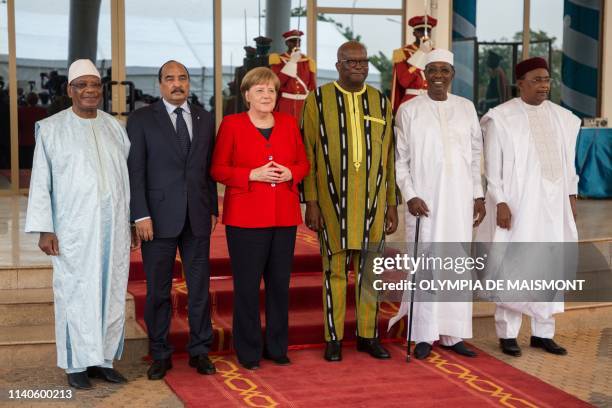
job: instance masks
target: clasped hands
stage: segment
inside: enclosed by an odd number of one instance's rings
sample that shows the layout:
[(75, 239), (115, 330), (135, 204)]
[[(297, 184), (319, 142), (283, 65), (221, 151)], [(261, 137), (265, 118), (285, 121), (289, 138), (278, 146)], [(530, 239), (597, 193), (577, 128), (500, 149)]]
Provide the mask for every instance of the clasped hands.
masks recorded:
[(290, 169), (277, 163), (274, 161), (270, 161), (265, 165), (251, 170), (249, 177), (249, 181), (254, 181), (268, 183), (279, 183), (286, 182), (292, 180), (292, 173)]

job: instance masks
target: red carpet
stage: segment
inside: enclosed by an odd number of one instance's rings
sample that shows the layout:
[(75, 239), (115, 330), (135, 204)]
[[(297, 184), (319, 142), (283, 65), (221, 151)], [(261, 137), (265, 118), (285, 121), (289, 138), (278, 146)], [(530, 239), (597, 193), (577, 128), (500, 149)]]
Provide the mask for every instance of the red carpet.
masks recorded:
[[(323, 323), (321, 259), (316, 235), (302, 225), (298, 230), (298, 237), (290, 286), (289, 345), (317, 344), (323, 342)], [(210, 287), (211, 305), (211, 314), (215, 336), (212, 350), (216, 352), (232, 351), (231, 331), (233, 299), (231, 271), (225, 238), (225, 231), (223, 225), (219, 225), (211, 238), (211, 283)], [(177, 352), (185, 351), (189, 333), (187, 318), (187, 290), (182, 275), (180, 259), (175, 264), (175, 280), (173, 284), (172, 297), (174, 312), (170, 334), (170, 340)], [(142, 327), (146, 330), (144, 322), (144, 306), (146, 294), (146, 285), (140, 254), (136, 252), (133, 256), (128, 290), (135, 298), (136, 316)], [(354, 340), (355, 325), (354, 310), (354, 291), (353, 280), (351, 275), (347, 303), (347, 317), (345, 326), (346, 340)], [(389, 302), (381, 305), (381, 327), (386, 327), (389, 318), (395, 314), (397, 307)], [(405, 324), (396, 326), (389, 334), (384, 333), (383, 337), (401, 337)], [(260, 304), (264, 305), (262, 288)]]
[(187, 365), (186, 355), (174, 357), (174, 367), (166, 377), (166, 381), (187, 407), (223, 407), (232, 406), (283, 407), (459, 407), (487, 407), (491, 406), (524, 407), (585, 407), (590, 405), (494, 358), (481, 351), (476, 359), (463, 358), (435, 346), (431, 357), (425, 361), (412, 360), (408, 365), (405, 361), (405, 347), (398, 344), (388, 344), (393, 359), (384, 361), (376, 360), (365, 354), (356, 352), (352, 346), (345, 346), (341, 363), (328, 363), (322, 359), (322, 348), (312, 348), (290, 352), (291, 366), (279, 367), (265, 360), (258, 371), (246, 371), (236, 361), (234, 356), (212, 356), (218, 370), (215, 376), (200, 375)]
[[(174, 312), (169, 339), (177, 351), (174, 357), (174, 367), (166, 377), (166, 381), (183, 402), (190, 407), (256, 406), (261, 407), (289, 406), (294, 407), (346, 407), (351, 406), (373, 407), (416, 406), (421, 407), (454, 406), (565, 407), (589, 406), (582, 401), (482, 352), (477, 359), (462, 358), (436, 347), (428, 360), (405, 363), (405, 347), (397, 344), (405, 338), (405, 318), (389, 333), (383, 332), (389, 319), (397, 311), (397, 306), (389, 303), (380, 304), (381, 337), (394, 339), (390, 347), (393, 357), (391, 361), (380, 361), (355, 351), (353, 342), (355, 329), (353, 276), (349, 280), (345, 333), (344, 362), (331, 364), (322, 359), (323, 348), (311, 345), (323, 343), (322, 282), (321, 261), (316, 236), (303, 226), (299, 228), (290, 288), (289, 338), (291, 367), (279, 367), (267, 361), (262, 361), (262, 368), (254, 372), (242, 369), (232, 353), (231, 328), (233, 300), (231, 270), (227, 253), (224, 227), (219, 224), (211, 239), (211, 314), (215, 331), (212, 358), (218, 368), (217, 376), (201, 376), (187, 365), (185, 349), (188, 339), (188, 325), (186, 311), (186, 290), (180, 260), (175, 263), (172, 297)], [(143, 316), (146, 288), (140, 253), (133, 254), (128, 290), (134, 295), (137, 319), (146, 331)]]

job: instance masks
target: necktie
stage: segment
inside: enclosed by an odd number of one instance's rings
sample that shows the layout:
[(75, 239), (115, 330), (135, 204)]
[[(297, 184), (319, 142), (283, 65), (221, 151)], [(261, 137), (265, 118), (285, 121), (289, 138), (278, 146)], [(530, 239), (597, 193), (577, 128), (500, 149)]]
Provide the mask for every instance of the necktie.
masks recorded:
[(176, 128), (177, 138), (185, 156), (187, 156), (191, 146), (191, 141), (189, 135), (188, 129), (184, 118), (182, 114), (183, 110), (180, 106), (173, 111), (177, 114), (176, 123)]

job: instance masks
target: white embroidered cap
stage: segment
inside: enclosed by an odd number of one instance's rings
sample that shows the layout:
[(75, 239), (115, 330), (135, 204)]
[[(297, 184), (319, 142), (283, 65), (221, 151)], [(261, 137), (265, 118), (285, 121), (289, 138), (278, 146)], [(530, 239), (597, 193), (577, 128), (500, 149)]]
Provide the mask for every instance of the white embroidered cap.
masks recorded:
[(75, 79), (81, 76), (92, 75), (101, 78), (99, 73), (96, 67), (91, 60), (87, 59), (80, 59), (74, 61), (70, 66), (68, 72), (68, 82), (69, 84)]
[(434, 62), (445, 62), (451, 65), (454, 65), (454, 54), (448, 50), (437, 48), (427, 53), (425, 65)]

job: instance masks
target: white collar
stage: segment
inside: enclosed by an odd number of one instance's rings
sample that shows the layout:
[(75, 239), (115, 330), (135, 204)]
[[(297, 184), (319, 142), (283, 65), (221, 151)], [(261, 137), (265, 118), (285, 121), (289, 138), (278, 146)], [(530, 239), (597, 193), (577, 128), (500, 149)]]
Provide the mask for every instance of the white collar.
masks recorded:
[[(170, 103), (163, 98), (162, 99), (168, 113), (170, 114), (174, 113), (174, 111), (178, 107)], [(186, 100), (182, 105), (178, 106), (180, 107), (186, 112), (190, 114), (191, 114), (189, 105)]]
[(546, 100), (541, 103), (538, 105), (532, 105), (527, 103), (519, 97), (520, 100), (526, 110), (531, 111), (540, 111), (545, 108)]

